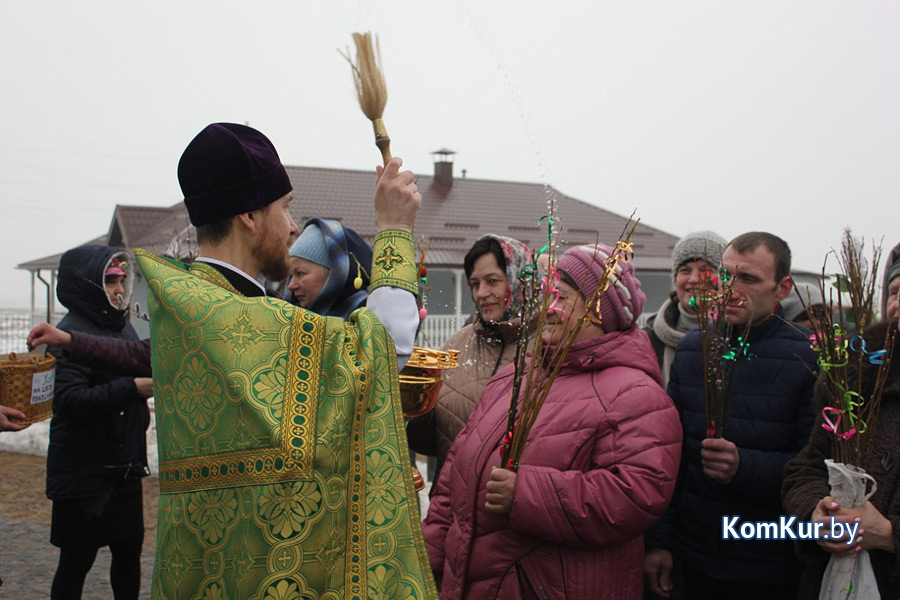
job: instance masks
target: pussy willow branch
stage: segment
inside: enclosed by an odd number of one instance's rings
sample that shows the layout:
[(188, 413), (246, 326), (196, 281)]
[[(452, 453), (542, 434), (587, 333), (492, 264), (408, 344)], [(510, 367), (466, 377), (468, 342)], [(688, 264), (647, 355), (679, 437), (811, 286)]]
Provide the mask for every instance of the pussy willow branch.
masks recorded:
[[(516, 470), (531, 430), (538, 417), (551, 386), (563, 365), (570, 349), (594, 306), (599, 317), (599, 305), (603, 295), (610, 285), (614, 285), (615, 268), (620, 260), (630, 260), (618, 242), (611, 255), (604, 262), (604, 270), (597, 289), (585, 303), (586, 311), (584, 315), (580, 315), (572, 328), (550, 351), (549, 360), (545, 356), (545, 348), (541, 337), (549, 310), (549, 293), (542, 295), (541, 308), (531, 361), (525, 363), (529, 367), (525, 387), (520, 400), (517, 385), (521, 382), (515, 381), (508, 421), (507, 434), (512, 433), (510, 443), (504, 446), (501, 466)], [(630, 249), (630, 241), (639, 220), (633, 223), (630, 232), (627, 226), (633, 222), (629, 219), (619, 239), (624, 239), (626, 247)], [(568, 312), (563, 322), (563, 330), (568, 330), (573, 314)], [(536, 289), (538, 283), (533, 280), (529, 284)], [(583, 289), (587, 275), (585, 281), (579, 282), (578, 288)]]
[[(889, 327), (883, 347), (886, 352), (881, 364), (875, 365), (874, 383), (868, 397), (864, 397), (863, 376), (868, 369), (869, 357), (862, 346), (866, 330), (874, 319), (874, 299), (882, 247), (873, 247), (872, 260), (867, 264), (863, 256), (864, 242), (854, 240), (849, 229), (845, 229), (839, 256), (839, 271), (835, 284), (838, 309), (836, 320), (830, 308), (835, 297), (832, 289), (826, 289), (826, 264), (823, 265), (819, 288), (823, 300), (827, 299), (826, 309), (820, 314), (811, 311), (801, 295), (801, 303), (810, 315), (813, 330), (818, 343), (819, 365), (824, 374), (824, 388), (830, 403), (839, 413), (840, 424), (836, 423), (832, 443), (832, 455), (837, 461), (858, 466), (867, 465), (871, 449), (872, 433), (877, 425), (883, 389), (888, 377), (897, 327)], [(860, 348), (855, 350), (850, 349), (851, 336), (845, 321), (844, 294), (848, 297), (856, 335), (860, 336)], [(856, 378), (851, 382), (849, 375), (850, 360), (854, 363)], [(855, 426), (856, 432), (850, 433)]]

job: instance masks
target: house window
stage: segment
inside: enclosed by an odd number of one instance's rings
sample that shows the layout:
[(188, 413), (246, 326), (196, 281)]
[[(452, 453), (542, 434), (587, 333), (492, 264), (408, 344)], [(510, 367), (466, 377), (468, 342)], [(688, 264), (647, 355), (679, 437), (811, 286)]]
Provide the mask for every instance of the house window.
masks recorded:
[(641, 288), (646, 297), (644, 309), (644, 313), (654, 313), (660, 308), (670, 292), (673, 288), (673, 279), (671, 273), (667, 272), (638, 272), (637, 276), (641, 284)]
[(456, 298), (457, 282), (456, 274), (453, 270), (445, 269), (429, 268), (427, 272), (427, 282), (426, 291), (428, 299), (428, 313), (434, 315), (453, 315), (457, 314)]

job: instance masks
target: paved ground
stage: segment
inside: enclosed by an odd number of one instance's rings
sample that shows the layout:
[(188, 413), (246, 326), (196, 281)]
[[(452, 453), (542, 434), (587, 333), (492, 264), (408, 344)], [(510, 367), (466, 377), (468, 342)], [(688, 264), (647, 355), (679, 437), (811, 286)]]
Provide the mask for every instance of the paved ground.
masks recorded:
[[(51, 504), (45, 495), (46, 458), (41, 456), (0, 451), (0, 576), (3, 580), (0, 590), (0, 599), (37, 599), (48, 598), (58, 558), (58, 549), (49, 543)], [(142, 559), (142, 586), (141, 599), (150, 598), (150, 583), (152, 574), (156, 531), (156, 510), (158, 498), (158, 480), (154, 477), (144, 478), (144, 518), (146, 531)], [(82, 600), (107, 600), (113, 598), (109, 582), (109, 550), (105, 548), (100, 550), (93, 568), (87, 577)], [(420, 493), (423, 517), (427, 509), (427, 489)], [(425, 474), (426, 468), (421, 460), (418, 467)]]
[[(0, 576), (3, 580), (0, 590), (0, 598), (17, 600), (48, 598), (58, 558), (58, 549), (49, 543), (50, 516), (51, 504), (44, 494), (46, 457), (0, 451)], [(145, 478), (144, 483), (145, 522), (147, 529), (142, 557), (142, 599), (150, 597), (150, 582), (153, 564), (158, 483), (156, 478)], [(113, 597), (108, 576), (110, 556), (108, 549), (104, 548), (98, 554), (97, 559), (86, 581), (82, 600), (107, 600)]]

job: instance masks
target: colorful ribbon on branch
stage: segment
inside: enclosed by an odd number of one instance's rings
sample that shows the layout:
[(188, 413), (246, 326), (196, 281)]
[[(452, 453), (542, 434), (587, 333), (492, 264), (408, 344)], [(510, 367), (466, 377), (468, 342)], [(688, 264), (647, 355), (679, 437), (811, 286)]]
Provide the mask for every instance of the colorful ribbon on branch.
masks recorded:
[(540, 226), (543, 221), (547, 219), (547, 223), (548, 231), (546, 241), (542, 248), (537, 252), (537, 257), (540, 257), (544, 252), (548, 251), (550, 247), (552, 242), (553, 224), (553, 219), (550, 215), (546, 215), (541, 217), (538, 221), (538, 226)]
[[(630, 261), (634, 253), (634, 243), (630, 241), (626, 241), (618, 240), (611, 254), (606, 258), (604, 271), (593, 308), (595, 316), (601, 315), (601, 303), (604, 293), (608, 290), (610, 286), (615, 284), (618, 280), (617, 272), (619, 268), (619, 261), (626, 262)], [(596, 316), (592, 319), (600, 323)]]
[(820, 352), (820, 340), (818, 334), (812, 332), (808, 337), (810, 344), (811, 349), (817, 352)]
[(729, 349), (722, 357), (724, 360), (737, 360), (738, 356), (743, 356), (749, 360), (752, 360), (758, 356), (749, 351), (749, 343), (744, 340), (740, 335), (737, 340), (737, 345)]
[(712, 271), (707, 269), (700, 272), (699, 277), (702, 287), (703, 292), (698, 296), (691, 296), (689, 303), (690, 308), (699, 313), (705, 308), (711, 309), (714, 313), (706, 316), (710, 320), (715, 320), (716, 316), (715, 313), (716, 309), (715, 302), (724, 298), (725, 294), (719, 291), (720, 278)]
[[(832, 407), (825, 407), (822, 412), (824, 422), (823, 422), (822, 426), (824, 429), (833, 433), (842, 439), (847, 440), (857, 433), (856, 429), (852, 427), (847, 432), (839, 432), (839, 429), (843, 412), (839, 409)], [(836, 415), (836, 418), (833, 422), (829, 415)]]
[(713, 274), (711, 270), (707, 269), (700, 272), (699, 277), (700, 281), (714, 288), (718, 289), (719, 285), (719, 277)]
[(849, 350), (856, 352), (860, 352), (868, 358), (868, 360), (871, 364), (878, 365), (884, 364), (884, 359), (887, 354), (887, 349), (882, 349), (877, 351), (871, 352), (867, 350), (865, 340), (860, 335), (856, 335), (849, 339)]
[(560, 278), (558, 272), (553, 265), (550, 265), (547, 276), (543, 278), (541, 285), (541, 291), (549, 295), (551, 299), (548, 306), (548, 311), (559, 311), (562, 319), (566, 319), (566, 311), (561, 307), (557, 306), (560, 296), (560, 291), (556, 285)]
[(838, 368), (846, 366), (849, 362), (849, 357), (848, 350), (849, 344), (847, 339), (845, 339), (845, 331), (837, 324), (833, 324), (834, 333), (833, 338), (835, 343), (833, 355), (836, 362), (830, 362), (825, 357), (825, 353), (822, 345), (826, 340), (819, 338), (817, 334), (811, 334), (810, 339), (811, 346), (819, 355), (818, 364), (821, 370), (828, 372), (832, 368)]
[[(514, 425), (512, 429), (507, 432), (499, 448), (499, 454), (502, 461), (507, 448), (511, 445), (516, 427)], [(516, 471), (518, 467), (518, 461), (516, 461), (511, 458), (507, 458), (506, 465), (501, 465), (502, 467), (512, 471)]]
[[(823, 408), (823, 428), (834, 433), (840, 438), (846, 440), (858, 433), (863, 434), (868, 426), (859, 416), (859, 409), (865, 403), (865, 398), (857, 392), (847, 389), (846, 385), (832, 374), (832, 369), (842, 368), (849, 364), (850, 352), (862, 353), (871, 364), (878, 365), (884, 364), (887, 350), (869, 351), (866, 347), (866, 341), (858, 334), (847, 339), (846, 332), (837, 324), (833, 324), (834, 347), (831, 359), (825, 359), (824, 340), (816, 333), (809, 335), (810, 345), (819, 355), (818, 365), (841, 396), (844, 410), (833, 407)], [(846, 432), (840, 432), (839, 428), (843, 414), (847, 417), (850, 427)], [(829, 415), (838, 415), (833, 421)]]
[[(823, 420), (822, 428), (833, 433), (838, 437), (844, 440), (848, 440), (856, 434), (865, 432), (865, 424), (855, 418), (851, 409), (846, 413), (850, 422), (850, 429), (844, 432), (839, 431), (841, 421), (844, 411), (834, 407), (825, 407), (822, 412)], [(851, 401), (851, 404), (857, 408), (860, 404)], [(829, 415), (836, 415), (836, 418), (833, 422)], [(862, 425), (857, 427), (855, 421)]]
[(538, 252), (532, 252), (532, 262), (524, 266), (520, 272), (519, 278), (523, 282), (527, 282), (531, 280), (540, 273), (540, 269), (537, 263), (537, 261), (544, 252), (548, 251), (552, 242), (553, 218), (546, 215), (541, 217), (538, 221), (539, 227), (546, 219), (548, 222), (548, 232), (546, 241)]
[[(419, 272), (421, 296), (421, 306), (419, 309), (419, 315), (420, 321), (424, 321), (428, 314), (427, 310), (428, 296), (426, 292), (427, 288), (427, 268), (425, 263), (426, 259), (427, 249), (420, 246), (419, 250), (420, 256), (419, 265)], [(360, 283), (363, 280), (359, 279)]]

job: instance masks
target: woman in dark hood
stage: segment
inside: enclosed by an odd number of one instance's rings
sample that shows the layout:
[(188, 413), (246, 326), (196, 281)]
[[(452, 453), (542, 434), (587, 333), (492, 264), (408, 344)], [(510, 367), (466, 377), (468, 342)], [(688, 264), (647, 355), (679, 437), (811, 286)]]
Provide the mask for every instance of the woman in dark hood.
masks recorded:
[(308, 220), (298, 238), (291, 247), (291, 276), (288, 287), (291, 292), (290, 302), (320, 315), (335, 316), (347, 319), (352, 312), (366, 303), (372, 259), (372, 250), (355, 231), (333, 220), (314, 218)]
[[(140, 557), (144, 534), (141, 478), (149, 474), (145, 433), (150, 421), (147, 398), (152, 396), (152, 379), (119, 376), (72, 362), (65, 353), (54, 351), (57, 359), (56, 378), (47, 467), (47, 496), (53, 501), (51, 543), (60, 548), (60, 557), (51, 592), (51, 599), (80, 598), (84, 581), (100, 547), (109, 545), (112, 556), (110, 577), (115, 599), (137, 598), (140, 590)], [(61, 257), (56, 296), (70, 311), (58, 324), (59, 329), (131, 340), (139, 339), (128, 320), (133, 268), (131, 260), (125, 252), (105, 246), (83, 246), (68, 251)]]

